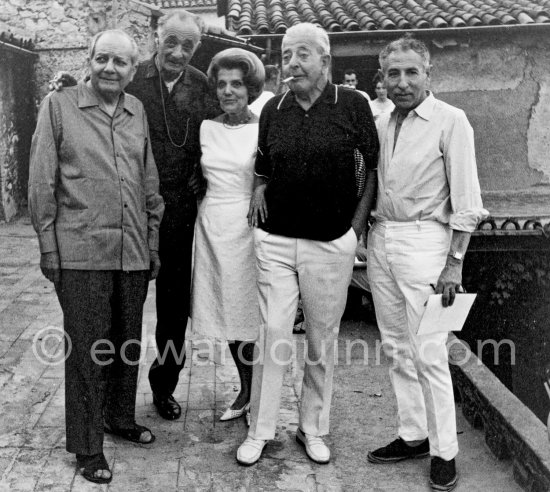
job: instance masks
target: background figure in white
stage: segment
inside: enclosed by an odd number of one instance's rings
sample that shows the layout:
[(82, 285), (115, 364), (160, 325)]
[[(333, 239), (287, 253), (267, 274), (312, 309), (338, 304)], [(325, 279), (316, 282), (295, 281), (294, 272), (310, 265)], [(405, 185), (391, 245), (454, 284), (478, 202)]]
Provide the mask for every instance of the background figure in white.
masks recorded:
[(280, 82), (280, 71), (278, 67), (274, 65), (265, 65), (265, 81), (264, 90), (256, 100), (249, 106), (251, 111), (259, 117), (262, 109), (266, 102), (278, 93)]
[(375, 90), (377, 97), (376, 99), (372, 100), (370, 104), (372, 113), (375, 120), (383, 113), (389, 113), (393, 111), (395, 107), (394, 103), (387, 97), (387, 89), (385, 88), (384, 83), (380, 75), (378, 73), (374, 79), (375, 85)]
[(258, 117), (250, 111), (248, 105), (261, 93), (264, 82), (264, 67), (256, 56), (242, 49), (234, 48), (217, 53), (207, 71), (209, 82), (216, 92), (223, 114), (212, 120), (205, 120), (200, 128), (201, 168), (208, 185), (206, 194), (200, 205), (195, 226), (195, 240), (191, 314), (194, 337), (201, 336), (218, 341), (227, 341), (239, 373), (241, 388), (237, 398), (222, 416), (220, 420), (230, 420), (245, 414), (249, 404), (252, 373), (253, 347), (259, 331), (259, 314), (253, 234), (253, 230), (248, 226), (247, 217), (254, 179), (254, 166), (258, 136)]

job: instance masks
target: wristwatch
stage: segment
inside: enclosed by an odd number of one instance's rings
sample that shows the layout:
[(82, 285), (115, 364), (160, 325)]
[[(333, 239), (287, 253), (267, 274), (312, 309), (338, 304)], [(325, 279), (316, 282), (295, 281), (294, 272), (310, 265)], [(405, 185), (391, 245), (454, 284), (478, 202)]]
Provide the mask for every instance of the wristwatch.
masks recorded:
[(462, 261), (464, 258), (464, 254), (458, 251), (450, 251), (447, 255), (459, 261)]

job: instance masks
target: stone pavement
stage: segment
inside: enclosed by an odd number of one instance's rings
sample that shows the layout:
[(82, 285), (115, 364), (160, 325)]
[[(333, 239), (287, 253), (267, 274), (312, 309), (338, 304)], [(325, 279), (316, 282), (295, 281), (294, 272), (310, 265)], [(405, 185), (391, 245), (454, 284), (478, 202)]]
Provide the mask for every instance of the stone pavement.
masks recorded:
[[(223, 423), (218, 418), (238, 392), (238, 376), (228, 351), (217, 355), (217, 363), (205, 357), (204, 347), (196, 344), (181, 376), (176, 396), (183, 406), (182, 419), (165, 422), (155, 413), (145, 371), (154, 357), (154, 284), (150, 285), (144, 321), (143, 340), (147, 343), (146, 358), (140, 366), (140, 379), (137, 400), (137, 421), (151, 428), (158, 438), (152, 446), (144, 447), (110, 436), (105, 438), (105, 452), (114, 473), (112, 484), (100, 486), (86, 481), (77, 473), (74, 456), (65, 451), (64, 424), (64, 376), (60, 335), (62, 315), (51, 285), (39, 272), (37, 241), (27, 218), (12, 224), (0, 224), (0, 491), (220, 491), (428, 491), (429, 459), (386, 466), (372, 465), (365, 460), (367, 451), (385, 444), (395, 436), (395, 403), (389, 383), (386, 359), (376, 354), (378, 335), (375, 326), (349, 320), (343, 323), (339, 343), (339, 363), (335, 375), (330, 437), (326, 438), (334, 457), (329, 465), (317, 465), (309, 461), (294, 439), (298, 420), (296, 404), (300, 391), (301, 357), (296, 357), (286, 374), (277, 438), (268, 444), (259, 464), (245, 469), (235, 462), (236, 449), (246, 435), (245, 421), (241, 419)], [(458, 491), (518, 491), (509, 463), (496, 461), (484, 444), (482, 432), (473, 430), (465, 421), (457, 408), (460, 452), (457, 460), (461, 477)], [(299, 354), (304, 335), (298, 335), (296, 339)]]

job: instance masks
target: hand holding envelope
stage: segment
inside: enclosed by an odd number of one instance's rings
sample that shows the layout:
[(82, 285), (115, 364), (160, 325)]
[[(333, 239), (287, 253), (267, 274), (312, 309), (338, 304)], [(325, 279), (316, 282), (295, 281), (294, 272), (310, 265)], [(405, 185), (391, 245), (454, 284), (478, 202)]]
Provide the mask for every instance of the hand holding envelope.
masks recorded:
[(425, 335), (437, 332), (443, 332), (460, 331), (463, 326), (477, 294), (470, 294), (462, 293), (456, 295), (453, 306), (443, 307), (441, 298), (442, 294), (434, 294), (429, 296), (426, 304), (426, 308), (421, 320), (417, 331), (417, 335)]

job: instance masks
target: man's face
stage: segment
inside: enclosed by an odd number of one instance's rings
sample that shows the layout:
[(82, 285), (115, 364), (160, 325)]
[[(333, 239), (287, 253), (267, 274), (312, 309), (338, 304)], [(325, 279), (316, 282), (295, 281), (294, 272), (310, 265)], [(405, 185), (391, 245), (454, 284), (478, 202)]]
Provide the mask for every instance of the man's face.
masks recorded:
[(89, 61), (90, 75), (90, 83), (97, 94), (107, 100), (111, 100), (119, 95), (132, 79), (136, 70), (136, 66), (132, 59), (133, 51), (133, 47), (130, 41), (126, 37), (116, 33), (107, 33), (98, 38), (92, 57)]
[(427, 96), (426, 92), (429, 86), (430, 77), (429, 72), (424, 65), (422, 58), (419, 54), (411, 50), (392, 52), (385, 61), (382, 71), (384, 78), (384, 84), (387, 90), (388, 96), (394, 103), (398, 110), (405, 113), (417, 107)]
[(345, 79), (344, 81), (345, 85), (355, 88), (356, 88), (358, 82), (357, 79), (356, 74), (345, 74)]
[(295, 35), (283, 37), (282, 50), (282, 69), (284, 77), (292, 76), (295, 78), (288, 83), (291, 90), (296, 93), (306, 94), (311, 93), (316, 89), (321, 89), (321, 85), (328, 67), (330, 60), (330, 55), (321, 55), (319, 49), (317, 40), (304, 35)]
[(198, 26), (191, 20), (187, 21), (183, 21), (177, 18), (172, 18), (160, 29), (157, 35), (158, 45), (158, 52), (157, 57), (163, 76), (169, 80), (173, 80), (183, 72), (200, 43), (201, 35)]

